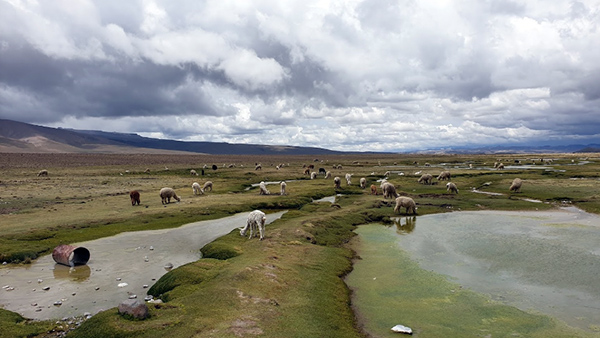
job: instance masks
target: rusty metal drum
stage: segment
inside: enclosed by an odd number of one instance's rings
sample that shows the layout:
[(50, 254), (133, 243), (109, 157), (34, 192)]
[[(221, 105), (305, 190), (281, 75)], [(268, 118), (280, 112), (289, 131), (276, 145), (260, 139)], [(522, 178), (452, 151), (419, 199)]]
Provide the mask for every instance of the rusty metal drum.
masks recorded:
[(69, 266), (84, 265), (89, 261), (90, 255), (89, 250), (83, 247), (79, 247), (70, 245), (58, 245), (53, 251), (52, 256), (55, 262), (61, 264)]

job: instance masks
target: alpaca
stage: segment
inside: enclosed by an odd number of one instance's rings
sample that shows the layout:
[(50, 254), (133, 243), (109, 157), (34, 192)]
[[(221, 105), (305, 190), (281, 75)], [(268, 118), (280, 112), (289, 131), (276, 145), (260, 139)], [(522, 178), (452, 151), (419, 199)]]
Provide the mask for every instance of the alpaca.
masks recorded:
[(520, 191), (522, 184), (523, 181), (519, 178), (515, 178), (512, 183), (509, 189), (509, 191), (520, 192)]
[(384, 182), (382, 185), (382, 190), (384, 198), (384, 199), (391, 198), (395, 198), (399, 196), (394, 185), (393, 184), (388, 182)]
[(363, 178), (360, 178), (359, 182), (360, 182), (359, 184), (360, 188), (365, 189), (366, 187), (366, 178), (362, 177)]
[(42, 176), (46, 177), (48, 176), (48, 172), (45, 168), (44, 170), (39, 171), (37, 175), (38, 177)]
[(402, 207), (406, 207), (406, 214), (413, 213), (411, 214), (416, 214), (416, 208), (417, 210), (416, 204), (412, 198), (404, 196), (401, 196), (396, 198), (396, 204), (394, 210), (395, 213), (400, 212)]
[(427, 185), (431, 184), (431, 183), (433, 176), (430, 174), (424, 174), (418, 179), (418, 183), (426, 184)]
[(341, 189), (341, 180), (340, 178), (336, 176), (334, 179), (334, 188), (337, 189)]
[(202, 188), (199, 183), (195, 182), (192, 185), (193, 193), (194, 195), (203, 194), (204, 194), (204, 192)]
[(448, 182), (451, 178), (451, 173), (448, 171), (442, 171), (437, 178), (437, 180), (448, 180)]
[(213, 187), (213, 182), (211, 181), (207, 181), (203, 186), (202, 190), (205, 191), (210, 190), (212, 193)]
[(285, 181), (281, 181), (280, 186), (280, 195), (286, 195), (286, 189), (287, 185)]
[(377, 187), (373, 184), (370, 186), (371, 194), (374, 195), (378, 195), (377, 191)]
[(132, 206), (139, 205), (140, 205), (140, 193), (137, 191), (135, 190), (130, 192), (130, 197)]
[(351, 178), (352, 174), (347, 173), (345, 176), (345, 179), (347, 183), (347, 185), (351, 185)]
[(167, 187), (160, 189), (160, 196), (162, 200), (162, 204), (166, 204), (170, 203), (171, 198), (173, 198), (177, 200), (179, 203), (180, 199), (172, 188)]
[(259, 190), (260, 188), (259, 195), (270, 195), (270, 191), (266, 188), (266, 185), (264, 181), (261, 181), (259, 185)]
[(245, 236), (249, 229), (250, 233), (249, 239), (256, 235), (258, 233), (260, 233), (260, 240), (264, 239), (265, 228), (266, 216), (262, 211), (258, 210), (254, 210), (249, 214), (247, 219), (247, 223), (245, 227), (240, 229), (240, 235)]
[(450, 182), (449, 181), (446, 185), (447, 187), (447, 191), (449, 192), (458, 194), (458, 190), (459, 191), (457, 187), (454, 183)]

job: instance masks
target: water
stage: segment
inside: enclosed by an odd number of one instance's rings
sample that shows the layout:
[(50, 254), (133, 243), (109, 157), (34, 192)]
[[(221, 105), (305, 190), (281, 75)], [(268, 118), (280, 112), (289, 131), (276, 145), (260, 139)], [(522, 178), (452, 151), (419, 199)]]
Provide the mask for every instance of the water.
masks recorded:
[[(190, 223), (177, 228), (158, 230), (124, 233), (114, 236), (91, 241), (72, 244), (87, 248), (91, 254), (88, 264), (72, 268), (54, 263), (50, 255), (44, 256), (25, 266), (7, 267), (0, 269), (0, 305), (4, 308), (18, 313), (27, 318), (38, 319), (58, 319), (66, 317), (80, 316), (87, 312), (91, 314), (117, 306), (123, 301), (134, 295), (142, 299), (146, 296), (147, 286), (151, 286), (158, 279), (167, 272), (166, 265), (171, 263), (174, 268), (201, 258), (199, 250), (206, 244), (230, 232), (234, 229), (245, 226), (247, 213), (242, 213), (220, 219)], [(267, 214), (267, 225), (282, 216), (283, 212)]]
[[(380, 246), (392, 237), (395, 246), (384, 254), (391, 255), (407, 252), (422, 268), (446, 276), (448, 280), (487, 296), (492, 299), (524, 310), (548, 315), (561, 320), (572, 326), (588, 330), (600, 327), (600, 248), (600, 217), (583, 212), (575, 208), (565, 208), (558, 211), (531, 212), (482, 211), (460, 212), (401, 218), (396, 226), (364, 225), (357, 228), (362, 248)], [(358, 291), (367, 290), (373, 285), (371, 279), (361, 274), (367, 269), (380, 280), (385, 280), (390, 268), (383, 266), (375, 273), (372, 268), (376, 261), (371, 261), (367, 255), (357, 264), (347, 280), (350, 287)], [(356, 308), (372, 321), (379, 321), (368, 307), (363, 309), (359, 302)], [(388, 286), (392, 294), (395, 283)], [(352, 278), (353, 273), (363, 278)], [(399, 323), (388, 323), (390, 327)], [(378, 297), (374, 291), (371, 296)]]

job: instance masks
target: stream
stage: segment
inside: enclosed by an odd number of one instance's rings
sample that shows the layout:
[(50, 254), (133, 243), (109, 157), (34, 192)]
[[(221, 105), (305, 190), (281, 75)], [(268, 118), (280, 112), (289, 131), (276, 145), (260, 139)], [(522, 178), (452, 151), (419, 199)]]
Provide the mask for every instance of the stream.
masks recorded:
[[(42, 256), (29, 265), (8, 266), (0, 268), (0, 307), (18, 313), (27, 318), (42, 320), (53, 319), (95, 314), (103, 310), (118, 306), (121, 302), (129, 298), (145, 299), (148, 288), (169, 270), (196, 260), (200, 259), (200, 250), (204, 245), (245, 225), (248, 213), (241, 213), (233, 216), (212, 220), (190, 223), (177, 228), (123, 233), (110, 237), (84, 242), (71, 244), (87, 248), (91, 254), (88, 264), (72, 267), (56, 264), (50, 255)], [(281, 217), (285, 211), (267, 214), (267, 224)]]

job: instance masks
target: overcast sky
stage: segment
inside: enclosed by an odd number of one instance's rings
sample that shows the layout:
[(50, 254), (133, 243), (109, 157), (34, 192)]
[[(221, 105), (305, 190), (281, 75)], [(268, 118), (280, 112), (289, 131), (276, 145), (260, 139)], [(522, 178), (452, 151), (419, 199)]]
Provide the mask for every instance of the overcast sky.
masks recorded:
[(259, 1), (139, 0), (0, 0), (0, 118), (54, 127), (137, 133), (144, 136), (182, 140), (308, 146), (357, 151), (405, 151), (439, 147), (516, 143), (587, 143), (600, 141), (600, 0), (564, 1), (560, 0), (496, 1), (473, 0)]

